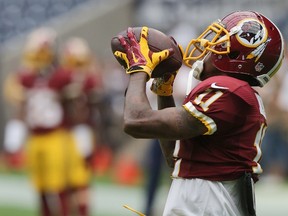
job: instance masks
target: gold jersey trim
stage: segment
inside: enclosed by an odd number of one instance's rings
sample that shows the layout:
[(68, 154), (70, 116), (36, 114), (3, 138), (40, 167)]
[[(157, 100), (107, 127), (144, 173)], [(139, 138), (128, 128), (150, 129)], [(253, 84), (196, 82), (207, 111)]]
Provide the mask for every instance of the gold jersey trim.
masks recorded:
[(182, 106), (192, 115), (199, 120), (205, 125), (208, 130), (204, 135), (211, 135), (217, 131), (217, 126), (213, 119), (212, 119), (196, 109), (194, 105), (190, 101)]

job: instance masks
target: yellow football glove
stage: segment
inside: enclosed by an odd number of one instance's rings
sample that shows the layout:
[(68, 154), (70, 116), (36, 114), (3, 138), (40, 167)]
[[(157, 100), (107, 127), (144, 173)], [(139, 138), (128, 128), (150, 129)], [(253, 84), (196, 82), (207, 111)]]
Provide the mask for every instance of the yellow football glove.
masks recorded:
[(148, 36), (148, 27), (142, 27), (140, 41), (138, 42), (132, 28), (130, 26), (127, 31), (128, 41), (122, 35), (118, 35), (118, 38), (126, 53), (118, 51), (114, 52), (115, 56), (125, 61), (127, 66), (126, 71), (127, 74), (138, 72), (143, 72), (147, 73), (148, 77), (147, 82), (151, 78), (151, 74), (155, 67), (161, 62), (171, 56), (174, 52), (172, 48), (168, 49), (158, 52), (154, 52), (149, 49), (147, 38)]
[(160, 96), (171, 96), (173, 92), (173, 87), (174, 81), (178, 72), (177, 70), (176, 72), (172, 73), (165, 73), (162, 77), (156, 78), (153, 81), (151, 85), (150, 90), (154, 93)]
[[(172, 73), (165, 73), (162, 77), (156, 78), (153, 81), (151, 85), (150, 90), (154, 93), (160, 96), (171, 96), (173, 92), (173, 87), (174, 81), (178, 72), (178, 70)], [(183, 49), (181, 45), (179, 43), (178, 46), (183, 58)], [(175, 40), (172, 36), (171, 39)]]

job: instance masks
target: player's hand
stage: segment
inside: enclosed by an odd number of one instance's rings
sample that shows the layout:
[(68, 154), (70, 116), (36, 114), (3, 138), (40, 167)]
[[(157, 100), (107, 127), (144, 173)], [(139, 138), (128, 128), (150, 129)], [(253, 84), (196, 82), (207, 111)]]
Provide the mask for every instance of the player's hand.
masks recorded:
[(121, 44), (125, 51), (125, 52), (116, 51), (114, 54), (117, 57), (125, 61), (126, 65), (127, 65), (126, 69), (126, 73), (129, 74), (137, 72), (145, 72), (148, 76), (148, 81), (151, 77), (151, 74), (155, 67), (161, 62), (171, 56), (174, 52), (172, 48), (168, 49), (158, 52), (154, 52), (149, 49), (147, 38), (148, 36), (148, 27), (142, 27), (140, 41), (138, 42), (132, 28), (128, 28), (127, 32), (128, 40), (126, 40), (122, 35), (118, 35), (118, 38)]
[[(156, 78), (153, 81), (151, 85), (150, 90), (154, 93), (160, 96), (171, 96), (173, 92), (173, 87), (174, 81), (178, 72), (179, 71), (176, 71), (172, 73), (165, 73), (162, 77)], [(178, 46), (183, 58), (183, 49), (181, 45), (179, 43)], [(174, 38), (172, 37), (170, 38), (176, 42)]]
[(162, 77), (156, 78), (153, 81), (150, 88), (152, 92), (158, 95), (159, 96), (171, 96), (173, 92), (173, 86), (175, 78), (178, 72), (177, 70), (176, 72), (172, 73), (165, 73)]

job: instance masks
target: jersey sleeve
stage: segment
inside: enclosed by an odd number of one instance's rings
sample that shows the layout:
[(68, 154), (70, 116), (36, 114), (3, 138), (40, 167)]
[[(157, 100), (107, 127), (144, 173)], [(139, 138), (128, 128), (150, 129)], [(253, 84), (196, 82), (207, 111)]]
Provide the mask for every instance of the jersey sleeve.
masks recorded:
[(222, 133), (234, 127), (238, 127), (240, 125), (244, 122), (243, 116), (243, 112), (246, 112), (249, 108), (248, 104), (241, 99), (238, 95), (228, 90), (224, 89), (215, 89), (207, 87), (208, 88), (201, 89), (195, 92), (188, 97), (183, 105), (184, 108), (195, 117), (201, 121), (207, 128), (208, 130), (205, 135), (210, 135), (216, 133)]

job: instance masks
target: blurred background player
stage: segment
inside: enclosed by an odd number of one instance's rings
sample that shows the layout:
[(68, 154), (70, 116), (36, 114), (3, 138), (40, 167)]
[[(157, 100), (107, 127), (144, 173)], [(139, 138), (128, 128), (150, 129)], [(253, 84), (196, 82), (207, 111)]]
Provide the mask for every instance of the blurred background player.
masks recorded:
[(49, 75), (54, 69), (55, 52), (54, 49), (56, 36), (56, 32), (52, 29), (44, 27), (31, 32), (27, 38), (22, 55), (20, 67), (14, 73), (10, 73), (5, 80), (3, 91), (4, 97), (9, 107), (9, 111), (13, 118), (7, 123), (5, 130), (4, 146), (6, 153), (6, 155), (11, 156), (21, 151), (23, 143), (24, 143), (28, 134), (28, 129), (25, 120), (26, 112), (24, 108), (27, 103), (27, 88), (28, 82), (33, 80), (34, 77), (38, 76), (43, 78)]
[[(56, 91), (50, 88), (49, 81), (55, 69), (55, 50), (57, 33), (52, 29), (44, 27), (31, 32), (28, 36), (24, 49), (22, 59), (22, 63), (17, 71), (9, 76), (6, 81), (4, 87), (4, 94), (8, 100), (14, 104), (14, 116), (7, 124), (5, 130), (4, 146), (6, 151), (12, 154), (17, 152), (22, 148), (22, 144), (27, 144), (24, 146), (27, 159), (27, 167), (37, 190), (39, 193), (41, 215), (53, 215), (52, 212), (56, 213), (62, 211), (64, 203), (64, 178), (60, 177), (60, 173), (64, 171), (61, 148), (64, 153), (64, 146), (60, 147), (64, 143), (61, 138), (63, 134), (60, 127), (63, 116), (63, 111)], [(15, 137), (15, 133), (22, 135)]]
[[(79, 66), (73, 47), (75, 41), (65, 44), (65, 52), (61, 53), (61, 66), (56, 64), (56, 32), (49, 28), (41, 28), (32, 32), (28, 37), (24, 51), (23, 62), (17, 73), (9, 76), (4, 87), (6, 98), (15, 105), (15, 117), (6, 124), (4, 144), (6, 151), (12, 154), (20, 150), (24, 144), (27, 161), (27, 167), (37, 190), (39, 192), (41, 215), (45, 216), (60, 215), (79, 215), (84, 216), (88, 215), (88, 195), (87, 191), (91, 174), (85, 159), (92, 154), (94, 146), (94, 137), (89, 127), (78, 124), (86, 122), (89, 112), (84, 99), (89, 91), (95, 87), (97, 81), (88, 78), (76, 79)], [(92, 62), (85, 56), (86, 60), (81, 67)], [(74, 55), (74, 63), (68, 64), (66, 60), (71, 59)], [(82, 86), (75, 91), (75, 86)], [(78, 117), (73, 116), (76, 112)], [(77, 146), (78, 141), (82, 144)], [(79, 50), (83, 49), (78, 45)], [(85, 147), (82, 146), (85, 141)]]
[(69, 196), (71, 208), (74, 212), (79, 212), (75, 215), (85, 216), (89, 213), (88, 209), (90, 200), (89, 188), (93, 156), (95, 152), (95, 145), (98, 141), (99, 137), (94, 135), (100, 133), (96, 130), (99, 128), (99, 115), (97, 115), (102, 87), (102, 82), (98, 66), (88, 44), (84, 39), (76, 37), (68, 39), (62, 48), (59, 58), (60, 62), (59, 68), (58, 68), (55, 76), (61, 78), (65, 82), (70, 83), (62, 90), (62, 102), (64, 110), (64, 122), (65, 126), (70, 132), (75, 141), (78, 152), (83, 160), (78, 162), (79, 158), (75, 156), (72, 166), (79, 164), (81, 168), (84, 160), (84, 170), (88, 171), (89, 175), (80, 168), (77, 173), (74, 170), (70, 179), (74, 179), (69, 186)]

